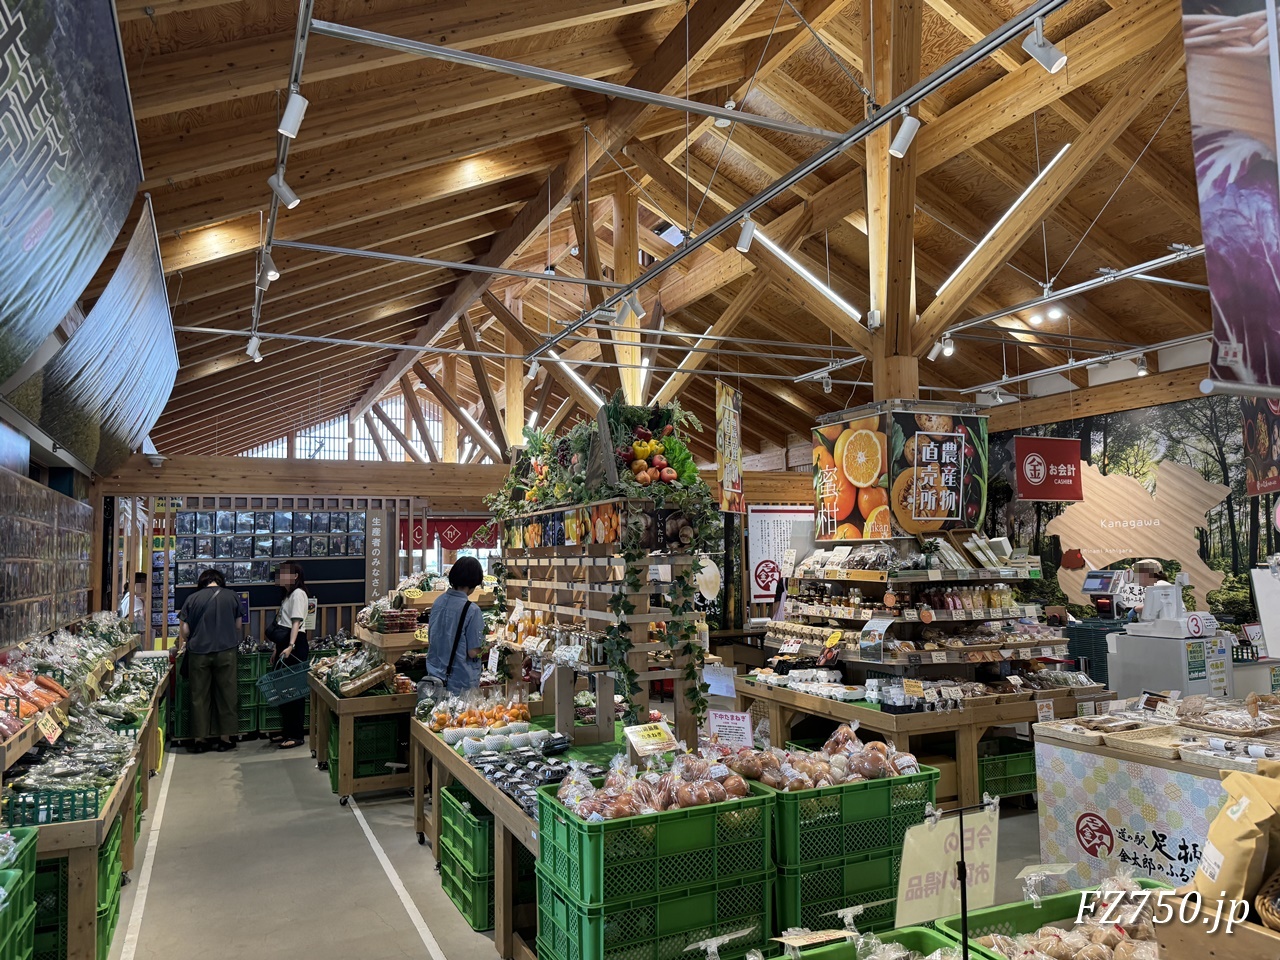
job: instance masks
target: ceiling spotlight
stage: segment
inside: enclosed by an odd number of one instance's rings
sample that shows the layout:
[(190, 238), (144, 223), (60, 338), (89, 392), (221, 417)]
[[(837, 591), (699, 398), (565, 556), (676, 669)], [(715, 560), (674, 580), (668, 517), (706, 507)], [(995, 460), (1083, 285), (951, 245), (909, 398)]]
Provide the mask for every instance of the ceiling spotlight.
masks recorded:
[[(731, 122), (728, 118), (722, 117), (717, 117), (714, 121), (714, 126), (722, 129), (731, 126)], [(725, 101), (724, 110), (734, 110), (736, 106), (734, 98), (730, 98)]]
[(294, 209), (301, 200), (285, 181), (281, 172), (278, 171), (269, 178), (267, 182), (281, 203), (288, 209)]
[(573, 244), (570, 249), (570, 254), (575, 257), (579, 255), (580, 248), (577, 244)]
[(1054, 305), (1049, 308), (1047, 312), (1048, 318), (1055, 321), (1062, 319), (1065, 315), (1065, 313), (1061, 307)]
[(263, 267), (266, 271), (268, 279), (272, 281), (279, 279), (280, 272), (269, 252), (264, 251), (263, 258)]
[(638, 292), (633, 291), (627, 297), (625, 302), (632, 313), (637, 320), (643, 320), (647, 314), (638, 296)]
[(1022, 45), (1023, 49), (1047, 71), (1051, 74), (1057, 74), (1067, 64), (1067, 56), (1044, 36), (1044, 22), (1042, 17), (1036, 17), (1033, 30), (1024, 40)]
[(1138, 357), (1136, 361), (1137, 371), (1137, 375), (1140, 377), (1148, 376), (1149, 373), (1147, 357), (1144, 355)]
[(993, 391), (992, 398), (994, 403), (998, 405), (1005, 402), (1005, 398), (998, 388)]
[(254, 363), (258, 363), (262, 361), (260, 350), (261, 339), (258, 335), (254, 334), (249, 339), (246, 350), (246, 355), (250, 357)]
[(554, 265), (548, 264), (544, 269), (543, 273), (548, 276), (556, 276), (556, 271)]
[(525, 377), (525, 381), (532, 382), (537, 377), (540, 366), (539, 362), (536, 358), (530, 365)]
[(1032, 326), (1039, 327), (1043, 322), (1044, 318), (1040, 313), (1036, 313), (1028, 318), (1028, 323)]
[(891, 157), (898, 159), (903, 158), (910, 147), (921, 124), (918, 119), (910, 115), (908, 109), (904, 107), (902, 111), (902, 120), (897, 133), (894, 137), (888, 151)]
[(755, 234), (756, 228), (755, 222), (748, 217), (743, 219), (740, 235), (736, 244), (736, 248), (739, 253), (746, 254), (750, 248)]
[(824, 394), (829, 394), (832, 392), (833, 386), (832, 380), (830, 376), (826, 374), (821, 381)]
[(282, 135), (291, 139), (296, 137), (309, 102), (297, 90), (291, 92), (278, 127), (278, 132)]
[(950, 357), (954, 355), (955, 351), (955, 345), (953, 339), (949, 336), (942, 339), (942, 355), (945, 357)]
[(939, 340), (932, 345), (928, 353), (928, 361), (936, 361), (943, 350), (943, 343)]
[(264, 262), (261, 263), (255, 283), (256, 288), (264, 293), (267, 290), (273, 278), (264, 257)]

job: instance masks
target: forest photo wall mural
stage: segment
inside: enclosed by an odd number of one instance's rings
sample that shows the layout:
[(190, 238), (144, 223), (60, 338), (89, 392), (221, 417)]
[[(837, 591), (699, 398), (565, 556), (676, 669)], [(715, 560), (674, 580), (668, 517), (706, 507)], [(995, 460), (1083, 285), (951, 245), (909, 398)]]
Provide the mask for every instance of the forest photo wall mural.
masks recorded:
[[(1080, 606), (1058, 586), (1057, 574), (1065, 551), (1078, 550), (1091, 544), (1062, 544), (1048, 527), (1072, 505), (1066, 503), (1017, 501), (1014, 489), (1013, 436), (1078, 437), (1081, 442), (1081, 458), (1103, 478), (1118, 474), (1136, 481), (1159, 503), (1160, 475), (1186, 485), (1226, 488), (1226, 497), (1208, 499), (1203, 528), (1169, 531), (1170, 537), (1192, 538), (1200, 562), (1189, 565), (1205, 572), (1196, 607), (1209, 609), (1237, 625), (1257, 619), (1247, 571), (1280, 549), (1280, 537), (1273, 519), (1277, 492), (1248, 497), (1243, 406), (1238, 398), (1214, 395), (1154, 407), (1066, 420), (1059, 423), (991, 434), (988, 503), (984, 531), (990, 536), (1006, 536), (1042, 559), (1045, 579), (1028, 584), (1027, 591), (1046, 603), (1067, 603), (1077, 616), (1092, 616), (1091, 608)], [(1133, 556), (1106, 556), (1106, 566), (1147, 558), (1152, 544), (1134, 541)], [(1182, 566), (1156, 553), (1170, 576)], [(1067, 568), (1075, 567), (1082, 558), (1068, 555)], [(1100, 558), (1085, 554), (1084, 559), (1103, 565)], [(1221, 586), (1212, 582), (1222, 575)]]

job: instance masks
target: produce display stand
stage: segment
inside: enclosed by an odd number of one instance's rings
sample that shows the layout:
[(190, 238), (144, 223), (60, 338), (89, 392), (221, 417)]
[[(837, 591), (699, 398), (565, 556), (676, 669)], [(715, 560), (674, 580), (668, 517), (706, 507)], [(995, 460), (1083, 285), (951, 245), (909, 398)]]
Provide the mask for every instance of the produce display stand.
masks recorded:
[(417, 703), (417, 693), (340, 698), (313, 674), (307, 678), (311, 693), (311, 717), (310, 734), (313, 753), (321, 770), (329, 764), (328, 744), (333, 714), (338, 718), (339, 759), (338, 790), (340, 804), (345, 806), (352, 794), (408, 788), (414, 783), (409, 772), (362, 777), (355, 777), (355, 718), (412, 713)]
[[(440, 860), (440, 819), (442, 789), (452, 781), (458, 782), (494, 815), (494, 942), (499, 956), (505, 960), (534, 960), (536, 953), (516, 930), (517, 920), (514, 902), (518, 868), (516, 844), (521, 845), (536, 857), (539, 853), (538, 824), (514, 801), (498, 790), (421, 721), (410, 719), (410, 746), (414, 801), (415, 826), (420, 844), (429, 841), (436, 863)], [(426, 780), (430, 775), (431, 811), (424, 810)]]
[(372, 631), (362, 625), (355, 625), (355, 637), (366, 645), (379, 651), (385, 661), (393, 664), (402, 655), (413, 649), (421, 649), (426, 647), (426, 642), (418, 638), (416, 631), (385, 634)]
[[(149, 775), (158, 760), (160, 707), (167, 685), (167, 675), (160, 679), (148, 708), (139, 726), (133, 764), (129, 765), (116, 783), (96, 818), (38, 825), (37, 860), (67, 859), (67, 960), (98, 960), (98, 879), (99, 851), (117, 816), (121, 816), (122, 824), (120, 847), (123, 870), (127, 873), (135, 864), (136, 824), (134, 813), (139, 769)], [(136, 640), (115, 649), (113, 655), (124, 656), (136, 646)], [(148, 800), (148, 775), (141, 778), (144, 810)]]
[[(882, 734), (902, 750), (912, 751), (912, 738), (928, 734), (953, 733), (956, 744), (958, 803), (967, 806), (980, 802), (978, 743), (990, 728), (1000, 725), (1035, 722), (1039, 717), (1039, 703), (1051, 703), (1055, 718), (1076, 717), (1081, 700), (1071, 697), (966, 707), (963, 711), (896, 713), (878, 710), (858, 702), (843, 702), (749, 681), (738, 676), (735, 681), (739, 710), (749, 710), (753, 702), (767, 705), (771, 736), (775, 743), (785, 743), (792, 719), (799, 715), (822, 717), (842, 722), (857, 721), (861, 728)], [(1114, 699), (1115, 693), (1108, 691), (1097, 692), (1091, 687), (1089, 701)]]

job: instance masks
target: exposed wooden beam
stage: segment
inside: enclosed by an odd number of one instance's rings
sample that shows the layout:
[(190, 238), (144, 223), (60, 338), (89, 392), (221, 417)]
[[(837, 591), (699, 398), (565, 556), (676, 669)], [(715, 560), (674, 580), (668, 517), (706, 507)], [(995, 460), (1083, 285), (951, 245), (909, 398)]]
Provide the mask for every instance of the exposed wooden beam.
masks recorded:
[[(597, 281), (604, 280), (599, 242), (593, 227), (588, 227), (587, 203), (581, 195), (571, 202), (572, 219), (584, 278)], [(598, 379), (606, 394), (611, 395), (621, 387), (622, 383), (617, 365), (618, 360), (613, 337), (609, 330), (595, 330), (603, 359), (612, 366), (602, 370)], [(592, 308), (598, 307), (606, 297), (604, 287), (590, 286), (585, 289)]]
[[(569, 159), (554, 170), (546, 182), (546, 190), (532, 199), (480, 260), (481, 265), (500, 266), (519, 252), (578, 194), (584, 173), (593, 169), (607, 151), (617, 151), (631, 136), (652, 107), (635, 102), (615, 98), (596, 137), (574, 147)], [(667, 93), (677, 90), (683, 77), (696, 71), (725, 39), (732, 35), (762, 0), (700, 0), (661, 43), (652, 58), (639, 68), (628, 84), (636, 88)], [(426, 346), (473, 303), (492, 284), (492, 277), (473, 272), (459, 282), (458, 287), (411, 343), (416, 346)], [(356, 412), (366, 409), (403, 370), (405, 360), (393, 361), (391, 365), (355, 407)]]
[(426, 462), (409, 441), (400, 428), (385, 412), (379, 403), (374, 403), (370, 410), (383, 424), (411, 459), (418, 463)]
[(399, 385), (404, 402), (417, 428), (418, 434), (431, 462), (438, 462), (440, 458), (431, 435), (428, 423), (410, 379), (407, 374), (400, 378)]
[(1061, 421), (1066, 416), (1077, 418), (1148, 407), (1200, 397), (1199, 385), (1204, 376), (1203, 366), (1164, 372), (1154, 372), (1143, 378), (1136, 378), (1078, 390), (1068, 393), (1030, 399), (989, 408), (988, 427), (992, 432)]
[[(508, 447), (519, 445), (523, 442), (523, 429), (525, 422), (525, 397), (524, 364), (520, 356), (509, 356), (504, 362), (505, 433)], [(522, 349), (518, 340), (514, 335), (504, 332), (504, 352), (510, 355), (522, 353)]]
[[(486, 291), (482, 296), (482, 301), (508, 333), (514, 335), (521, 343), (526, 352), (532, 349), (539, 342), (539, 338), (499, 300)], [(540, 358), (542, 367), (561, 384), (562, 388), (580, 404), (586, 412), (593, 415), (598, 405), (598, 398), (594, 396), (570, 375), (564, 363), (547, 356)]]
[(543, 373), (543, 382), (536, 398), (531, 416), (531, 421), (535, 428), (543, 429), (543, 420), (555, 380), (549, 373)]
[[(496, 463), (502, 461), (502, 454), (496, 442), (483, 431), (459, 406), (453, 397), (420, 361), (414, 361), (413, 370), (419, 380), (434, 396), (441, 405), (470, 437), (474, 443), (485, 448)], [(454, 455), (456, 459), (457, 430), (449, 430), (449, 422), (445, 420), (444, 449), (448, 449), (451, 432), (455, 448)], [(447, 457), (447, 453), (442, 450), (442, 455)]]
[(1060, 157), (1050, 173), (1036, 184), (994, 235), (990, 236), (967, 265), (923, 311), (917, 332), (917, 352), (926, 352), (937, 335), (958, 317), (965, 306), (1049, 213), (1070, 191), (1088, 171), (1118, 134), (1126, 128), (1184, 62), (1180, 21), (1167, 31), (1155, 49), (1144, 55), (1128, 73), (1126, 81), (1083, 134), (1076, 138)]
[(393, 462), (384, 443), (376, 428), (375, 422), (370, 413), (365, 413), (363, 419), (377, 451), (383, 461)]
[[(616, 177), (612, 201), (614, 214), (613, 227), (613, 255), (614, 275), (618, 282), (630, 284), (638, 277), (640, 268), (639, 207), (637, 197), (626, 188), (628, 183), (623, 177)], [(630, 310), (626, 310), (624, 323), (618, 334), (619, 346), (616, 355), (627, 368), (618, 370), (625, 401), (630, 404), (641, 404), (641, 371), (637, 367), (641, 361), (640, 353), (635, 345), (639, 339), (633, 331), (640, 325), (640, 319)]]
[[(484, 409), (490, 432), (495, 437), (503, 436), (503, 422), (484, 364), (484, 357), (472, 354), (468, 359)], [(470, 351), (479, 351), (480, 344), (473, 327), (466, 315), (461, 315), (457, 322), (463, 348)], [(509, 462), (504, 449), (501, 458), (501, 462)]]

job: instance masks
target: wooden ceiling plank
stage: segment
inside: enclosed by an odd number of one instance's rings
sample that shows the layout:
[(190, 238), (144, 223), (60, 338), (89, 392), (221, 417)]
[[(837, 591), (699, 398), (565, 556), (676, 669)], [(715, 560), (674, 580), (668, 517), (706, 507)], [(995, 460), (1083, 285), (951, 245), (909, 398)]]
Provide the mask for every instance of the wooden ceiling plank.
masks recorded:
[(425, 463), (426, 461), (416, 450), (402, 431), (396, 424), (392, 418), (388, 416), (379, 403), (372, 404), (371, 410), (382, 423), (405, 452), (414, 462)]
[[(634, 130), (652, 109), (644, 104), (615, 98), (600, 131), (583, 147), (575, 146), (569, 159), (556, 169), (547, 180), (546, 191), (531, 200), (481, 260), (482, 265), (498, 267), (520, 252), (576, 195), (585, 172), (593, 169), (607, 151), (615, 152), (630, 139)], [(762, 0), (700, 0), (661, 43), (652, 58), (637, 71), (628, 84), (639, 89), (668, 93), (677, 90), (687, 72), (695, 72), (754, 10)], [(414, 345), (425, 346), (490, 287), (493, 278), (473, 273), (459, 282), (457, 289), (413, 341)], [(363, 411), (403, 370), (404, 360), (396, 360), (354, 408)]]
[(1176, 70), (1181, 69), (1184, 58), (1180, 23), (1175, 23), (1172, 29), (1166, 31), (1154, 50), (1144, 55), (1130, 70), (1123, 88), (1114, 95), (1086, 132), (1075, 140), (1061, 156), (1049, 175), (1039, 181), (997, 231), (989, 237), (966, 267), (924, 310), (918, 327), (917, 352), (927, 351), (936, 336), (958, 317), (965, 306), (1079, 181), (1102, 155), (1107, 145), (1135, 119)]
[[(129, 64), (135, 117), (144, 119), (279, 90), (285, 87), (295, 32), (290, 32), (230, 41), (201, 49), (148, 56), (143, 64)], [(613, 0), (579, 0), (572, 6), (535, 3), (514, 8), (505, 0), (436, 0), (432, 4), (407, 10), (346, 19), (346, 25), (395, 36), (429, 38), (435, 43), (465, 50), (507, 40), (519, 40), (573, 27), (662, 8), (674, 0), (634, 0), (622, 5)], [(316, 36), (309, 41), (303, 76), (307, 84), (414, 61), (413, 55)]]
[[(611, 199), (613, 211), (612, 251), (613, 275), (618, 282), (629, 284), (639, 277), (641, 248), (639, 203), (635, 195), (626, 189), (627, 180), (617, 176)], [(636, 405), (643, 404), (642, 386), (643, 374), (641, 369), (642, 355), (638, 345), (641, 339), (635, 331), (641, 327), (641, 320), (632, 309), (626, 309), (618, 335), (619, 344), (616, 354), (623, 367), (617, 371), (625, 403)], [(648, 307), (648, 313), (660, 317), (662, 310), (660, 304)]]
[(399, 386), (404, 402), (417, 428), (418, 434), (431, 462), (439, 462), (440, 458), (429, 428), (424, 412), (408, 375), (400, 377)]
[[(420, 361), (414, 361), (413, 370), (418, 379), (435, 397), (442, 407), (455, 418), (463, 431), (478, 445), (483, 447), (491, 455), (495, 462), (503, 462), (502, 452), (495, 440), (482, 430), (473, 428), (472, 418), (464, 414), (454, 398)], [(448, 453), (442, 451), (442, 455), (447, 459)], [(446, 452), (448, 445), (448, 436), (446, 436)]]
[[(1126, 131), (1107, 149), (1106, 156), (1124, 170), (1132, 170), (1132, 176), (1171, 210), (1184, 224), (1198, 228), (1200, 221), (1196, 187), (1131, 132)], [(928, 0), (930, 7), (939, 13), (970, 41), (977, 42), (1001, 25), (999, 16), (981, 0)], [(1080, 131), (1085, 130), (1101, 110), (1087, 93), (1078, 89), (1049, 104), (1048, 109)], [(1008, 71), (1016, 70), (1030, 59), (1018, 44), (1009, 44), (994, 52), (992, 59)]]

